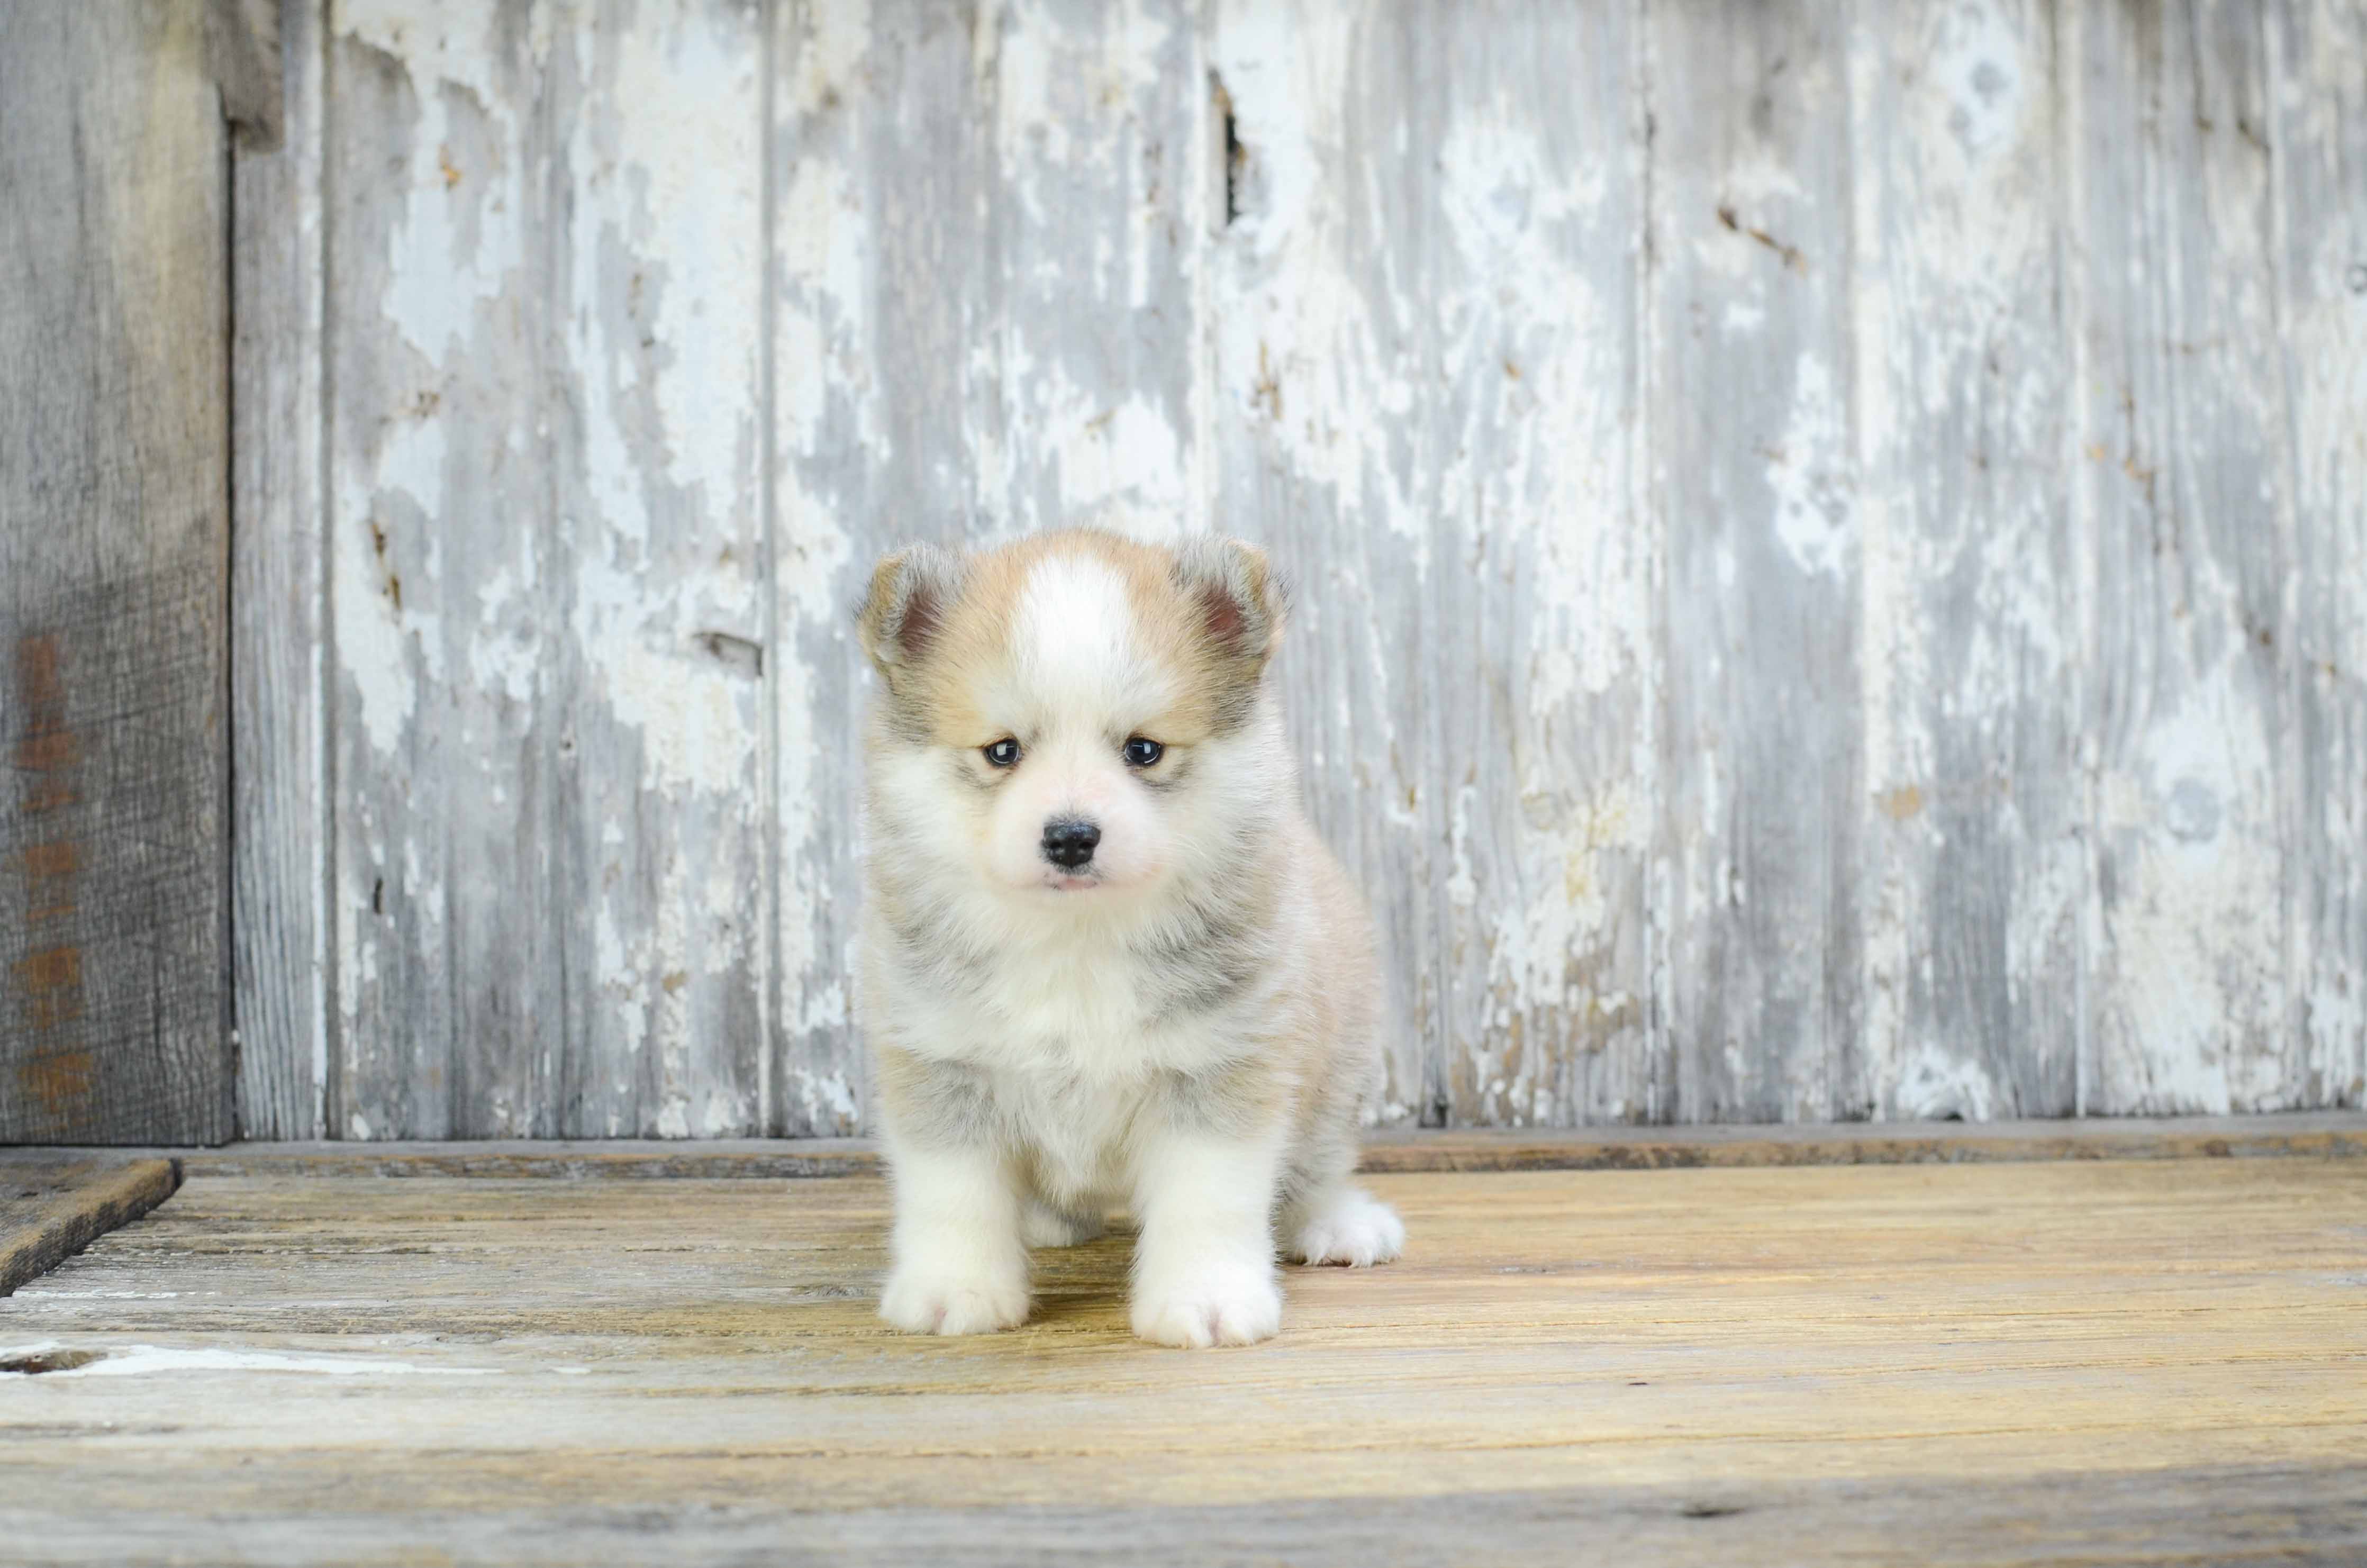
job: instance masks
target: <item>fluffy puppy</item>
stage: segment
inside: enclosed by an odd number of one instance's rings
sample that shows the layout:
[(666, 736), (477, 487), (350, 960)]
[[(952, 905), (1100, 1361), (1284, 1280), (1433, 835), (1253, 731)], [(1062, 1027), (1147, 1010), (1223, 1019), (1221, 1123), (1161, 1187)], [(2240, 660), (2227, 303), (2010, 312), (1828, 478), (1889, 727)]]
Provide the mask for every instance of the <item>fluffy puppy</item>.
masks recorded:
[(953, 1335), (1008, 1329), (1028, 1315), (1030, 1248), (1089, 1240), (1115, 1204), (1138, 1220), (1131, 1321), (1138, 1336), (1176, 1346), (1252, 1343), (1276, 1333), (1282, 1309), (1274, 1251), (1308, 1263), (1377, 1264), (1399, 1255), (1404, 1231), (1395, 1213), (1351, 1183), (1360, 1111), (1379, 1081), (1376, 966), (1366, 913), (1305, 816), (1268, 668), (1284, 627), (1284, 597), (1261, 551), (1206, 537), (1170, 551), (1093, 531), (1070, 530), (968, 556), (920, 545), (880, 562), (859, 621), (862, 640), (883, 681), (867, 739), (868, 832), (861, 990), (897, 1210), (881, 1316), (902, 1330)]

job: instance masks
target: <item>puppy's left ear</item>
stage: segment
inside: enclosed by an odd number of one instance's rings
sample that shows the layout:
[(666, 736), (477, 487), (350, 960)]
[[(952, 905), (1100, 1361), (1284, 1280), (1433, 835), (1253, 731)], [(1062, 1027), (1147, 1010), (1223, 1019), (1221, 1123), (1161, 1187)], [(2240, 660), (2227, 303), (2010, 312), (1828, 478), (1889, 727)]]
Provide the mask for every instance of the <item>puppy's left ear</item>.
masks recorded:
[(1200, 616), (1202, 634), (1239, 678), (1254, 681), (1279, 645), (1287, 611), (1287, 594), (1263, 550), (1231, 539), (1202, 536), (1188, 540), (1176, 549), (1176, 581)]

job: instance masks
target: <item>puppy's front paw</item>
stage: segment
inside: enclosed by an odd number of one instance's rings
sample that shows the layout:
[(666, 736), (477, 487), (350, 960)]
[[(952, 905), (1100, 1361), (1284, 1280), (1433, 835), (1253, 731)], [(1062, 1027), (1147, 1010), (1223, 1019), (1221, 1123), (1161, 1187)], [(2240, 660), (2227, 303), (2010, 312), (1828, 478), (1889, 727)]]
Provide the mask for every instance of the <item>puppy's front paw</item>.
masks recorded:
[(1401, 1255), (1405, 1239), (1404, 1224), (1388, 1206), (1351, 1187), (1333, 1192), (1309, 1209), (1287, 1216), (1285, 1256), (1311, 1265), (1332, 1264), (1361, 1267), (1389, 1261)]
[(1132, 1308), (1132, 1326), (1137, 1336), (1160, 1345), (1197, 1348), (1219, 1345), (1248, 1345), (1274, 1336), (1279, 1326), (1283, 1301), (1270, 1265), (1218, 1263), (1183, 1272), (1171, 1281), (1144, 1280), (1137, 1289)]
[(879, 1314), (889, 1324), (906, 1332), (954, 1335), (997, 1332), (1024, 1324), (1029, 1309), (1029, 1296), (1024, 1277), (963, 1274), (906, 1264), (894, 1269), (882, 1294)]

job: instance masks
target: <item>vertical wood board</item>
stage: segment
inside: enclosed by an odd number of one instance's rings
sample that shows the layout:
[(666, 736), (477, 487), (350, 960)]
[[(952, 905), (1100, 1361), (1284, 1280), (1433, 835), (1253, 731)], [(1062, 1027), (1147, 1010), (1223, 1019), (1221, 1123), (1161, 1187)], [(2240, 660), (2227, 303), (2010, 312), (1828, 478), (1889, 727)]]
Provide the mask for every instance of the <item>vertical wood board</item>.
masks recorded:
[(41, 0), (0, 13), (0, 1142), (220, 1142), (233, 1131), (225, 971), (226, 903), (227, 306), (225, 135), (217, 91), (206, 72), (200, 9), (158, 4), (87, 6)]
[(1841, 18), (1821, 6), (1679, 6), (1649, 11), (1647, 62), (1652, 108), (1650, 413), (1655, 517), (1667, 554), (1661, 653), (1659, 921), (1666, 937), (1662, 1020), (1677, 1066), (1670, 1115), (1680, 1120), (1823, 1119), (1867, 1115), (1858, 1038), (1863, 746), (1859, 609), (1863, 571), (1850, 308), (1852, 274), (1847, 42)]
[(2289, 1006), (2288, 855), (2293, 845), (2290, 607), (2293, 542), (2271, 236), (2266, 62), (2258, 6), (2218, 0), (2176, 9), (2077, 4), (2066, 30), (2081, 131), (2068, 149), (2082, 192), (2070, 218), (2084, 263), (2080, 385), (2084, 427), (2075, 480), (2093, 495), (2095, 846), (2093, 986), (2085, 1109), (2114, 1114), (2272, 1109), (2300, 1103), (2299, 1054)]
[(325, 328), (321, 198), (324, 110), (321, 0), (290, 0), (281, 18), (283, 137), (276, 149), (238, 148), (233, 158), (232, 578), (231, 600), (233, 1006), (239, 1041), (238, 1128), (244, 1138), (320, 1138), (328, 1131), (329, 1021), (328, 850), (334, 802), (327, 774), (324, 675), (331, 643), (326, 616), (321, 426)]
[(1273, 543), (1297, 588), (1285, 664), (1287, 701), (1317, 818), (1371, 897), (1385, 937), (1396, 1031), (1384, 1119), (1526, 1121), (1653, 1118), (1660, 1067), (1649, 1022), (1643, 865), (1652, 820), (1648, 617), (1650, 537), (1638, 518), (1631, 463), (1639, 416), (1636, 336), (1642, 129), (1627, 14), (1601, 6), (1572, 26), (1520, 8), (1238, 6), (1219, 8), (1211, 62), (1230, 164), (1210, 279), (1217, 526)]
[(1852, 227), (1849, 290), (1862, 582), (1861, 678), (1865, 778), (1853, 807), (1863, 825), (1861, 1043), (1853, 1104), (1887, 1119), (2069, 1115), (2077, 1104), (2080, 937), (2086, 881), (2079, 539), (2062, 480), (2071, 428), (2064, 293), (2054, 7), (2043, 0), (1943, 6), (1860, 6), (1850, 44)]

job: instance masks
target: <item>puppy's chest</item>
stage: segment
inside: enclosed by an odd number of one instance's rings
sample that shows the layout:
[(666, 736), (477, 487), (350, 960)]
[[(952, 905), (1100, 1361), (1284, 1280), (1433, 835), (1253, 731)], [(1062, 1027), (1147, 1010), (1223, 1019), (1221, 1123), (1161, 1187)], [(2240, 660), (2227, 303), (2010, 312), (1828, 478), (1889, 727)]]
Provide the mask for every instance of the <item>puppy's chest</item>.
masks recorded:
[(1124, 1076), (1197, 1054), (1177, 1037), (1140, 965), (1122, 949), (1101, 952), (1005, 959), (986, 974), (978, 997), (980, 1054), (1012, 1068), (1099, 1078)]

